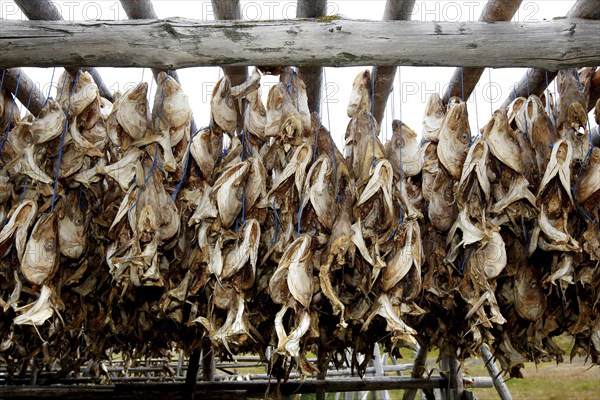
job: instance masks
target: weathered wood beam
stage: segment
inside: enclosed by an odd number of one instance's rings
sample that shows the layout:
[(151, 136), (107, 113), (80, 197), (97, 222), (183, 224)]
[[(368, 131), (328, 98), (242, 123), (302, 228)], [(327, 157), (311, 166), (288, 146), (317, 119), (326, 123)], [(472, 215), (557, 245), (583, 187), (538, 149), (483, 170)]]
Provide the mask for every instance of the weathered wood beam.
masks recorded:
[[(442, 99), (443, 103), (447, 104), (450, 98), (454, 96), (463, 97), (465, 100), (469, 98), (481, 76), (486, 68), (457, 68), (454, 72), (451, 78), (447, 89)], [(482, 22), (510, 21), (521, 5), (522, 0), (489, 0), (486, 4), (479, 19)]]
[[(318, 66), (314, 67), (307, 67), (300, 67), (298, 71), (300, 77), (306, 85), (309, 110), (312, 112), (320, 113), (321, 103), (321, 95), (323, 71), (322, 67)], [(298, 18), (315, 18), (325, 16), (327, 13), (327, 0), (298, 0), (296, 16)]]
[[(379, 125), (381, 125), (385, 111), (386, 104), (393, 87), (397, 66), (375, 66), (372, 70), (373, 87), (374, 91), (373, 114)], [(411, 19), (415, 0), (387, 0), (383, 17), (383, 21), (398, 20), (407, 21)]]
[(19, 68), (10, 68), (12, 69), (7, 69), (5, 73), (3, 87), (14, 94), (17, 87), (17, 81), (18, 83), (18, 90), (16, 96), (19, 101), (34, 115), (37, 116), (41, 110), (45, 100), (45, 96), (35, 84), (27, 75), (24, 71), (21, 71), (21, 75), (19, 79)]
[[(557, 70), (562, 68), (553, 68), (549, 66), (545, 67), (541, 66), (537, 68), (529, 68), (523, 77), (516, 86), (514, 91), (511, 91), (500, 107), (507, 107), (515, 97), (527, 97), (528, 94), (534, 94), (539, 96), (546, 88), (548, 84), (554, 80), (557, 74)], [(598, 5), (598, 0), (578, 0), (569, 11), (567, 15), (568, 18), (577, 18), (593, 20), (600, 20), (600, 8)], [(596, 32), (595, 37), (598, 38), (598, 32)]]
[(50, 21), (4, 21), (0, 34), (0, 44), (3, 50), (0, 60), (0, 68), (17, 66), (44, 67), (59, 65), (73, 66), (79, 64), (87, 66), (137, 67), (143, 66), (170, 70), (195, 66), (224, 65), (291, 65), (310, 66), (327, 65), (336, 66), (385, 65), (492, 67), (542, 67), (557, 69), (600, 64), (600, 44), (597, 39), (600, 22), (580, 19), (564, 19), (532, 23), (436, 22), (339, 20), (329, 21), (299, 20), (255, 22), (233, 21), (206, 22), (182, 19), (169, 19), (154, 21), (141, 20), (76, 22)]
[[(156, 14), (151, 0), (121, 0), (121, 5), (125, 11), (128, 18), (133, 20), (138, 19), (158, 19), (157, 14)], [(151, 68), (155, 80), (158, 84), (160, 70), (161, 69)], [(176, 71), (169, 71), (169, 74), (179, 83), (181, 83)], [(194, 133), (197, 129), (194, 119), (192, 117), (191, 126), (191, 132)]]
[[(62, 21), (63, 19), (61, 14), (57, 7), (49, 0), (15, 0), (15, 2), (28, 19), (33, 20)], [(84, 70), (88, 71), (91, 75), (98, 87), (100, 95), (113, 102), (113, 96), (111, 92), (103, 81), (98, 71), (93, 68), (84, 68)], [(65, 68), (70, 75), (74, 77), (76, 76), (79, 68), (76, 66), (71, 66)]]
[(496, 365), (489, 347), (488, 345), (484, 343), (481, 348), (481, 354), (489, 374), (492, 377), (494, 385), (499, 395), (501, 400), (512, 400), (511, 394), (508, 388), (501, 375), (500, 371)]
[[(425, 373), (426, 369), (426, 364), (428, 349), (428, 345), (424, 344), (423, 346), (419, 346), (416, 352), (413, 369), (412, 368), (411, 377), (414, 378), (422, 378)], [(403, 400), (414, 400), (417, 393), (417, 389), (406, 389), (403, 395)]]

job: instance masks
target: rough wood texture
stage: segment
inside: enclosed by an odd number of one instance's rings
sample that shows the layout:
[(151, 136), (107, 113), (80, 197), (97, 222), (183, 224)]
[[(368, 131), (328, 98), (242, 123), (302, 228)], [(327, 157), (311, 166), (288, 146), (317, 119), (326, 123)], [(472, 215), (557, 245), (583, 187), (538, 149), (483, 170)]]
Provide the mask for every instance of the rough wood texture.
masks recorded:
[[(28, 19), (33, 20), (62, 21), (63, 19), (61, 14), (57, 7), (49, 0), (15, 0), (15, 2)], [(93, 68), (85, 68), (83, 69), (89, 72), (97, 85), (101, 96), (113, 102), (113, 96), (111, 92), (103, 81), (98, 72)], [(65, 68), (71, 76), (75, 77), (78, 71), (78, 67), (73, 65), (69, 68)]]
[(488, 345), (484, 343), (481, 348), (481, 354), (489, 374), (492, 377), (494, 385), (499, 395), (501, 400), (512, 400), (512, 397), (508, 388), (502, 377), (500, 372), (494, 361)]
[(17, 87), (17, 80), (19, 82), (17, 98), (24, 106), (28, 105), (28, 109), (33, 115), (37, 116), (41, 110), (46, 97), (24, 71), (21, 71), (21, 76), (19, 81), (19, 68), (10, 68), (12, 69), (7, 69), (5, 73), (3, 87), (14, 94)]
[[(393, 86), (397, 68), (396, 66), (375, 66), (372, 70), (373, 83), (374, 87), (374, 92), (373, 113), (375, 118), (380, 126), (383, 119), (387, 102)], [(387, 0), (384, 12), (383, 20), (387, 21), (394, 20), (401, 20), (406, 21), (410, 20), (413, 10), (415, 0)]]
[[(242, 20), (239, 0), (212, 0), (212, 5), (216, 20)], [(248, 75), (246, 66), (236, 66), (232, 67), (224, 66), (222, 68), (224, 72), (229, 78), (233, 86), (239, 85), (246, 81)]]
[[(507, 107), (515, 97), (526, 97), (528, 93), (539, 95), (547, 88), (546, 82), (551, 83), (555, 78), (557, 74), (556, 70), (561, 68), (553, 68), (546, 66), (547, 67), (530, 68), (521, 79), (516, 86), (515, 90), (510, 92), (500, 107)], [(598, 5), (598, 0), (577, 0), (566, 16), (570, 18), (578, 18), (594, 20), (600, 19), (600, 8)], [(596, 49), (597, 57), (600, 52), (597, 39), (598, 35), (596, 31)]]
[[(307, 91), (308, 103), (310, 111), (320, 113), (321, 101), (322, 78), (323, 72), (322, 67), (300, 67), (298, 71), (299, 77), (305, 82)], [(296, 18), (313, 18), (325, 16), (327, 12), (327, 0), (298, 0)]]
[[(442, 99), (443, 103), (447, 104), (449, 100), (452, 96), (464, 97), (465, 100), (469, 98), (481, 76), (486, 68), (464, 68), (457, 68), (454, 72), (447, 89)], [(522, 0), (489, 0), (482, 12), (479, 21), (483, 22), (510, 21), (521, 5)], [(463, 75), (464, 77), (464, 94), (463, 91)]]
[(338, 19), (330, 22), (300, 20), (261, 22), (205, 22), (181, 19), (104, 22), (4, 21), (0, 36), (0, 44), (3, 49), (0, 67), (29, 66), (47, 67), (58, 65), (74, 66), (78, 64), (119, 67), (150, 67), (168, 69), (214, 65), (265, 65), (282, 64), (307, 66), (326, 65), (338, 66), (367, 65), (461, 66), (472, 67), (519, 67), (528, 66), (558, 69), (576, 66), (592, 66), (600, 63), (600, 45), (597, 39), (600, 22), (577, 19), (566, 19), (524, 24), (508, 22), (487, 23), (481, 22), (464, 23), (389, 21), (376, 22)]
[[(414, 378), (422, 378), (425, 372), (426, 361), (427, 359), (428, 348), (427, 344), (422, 346), (419, 346), (416, 352), (413, 369), (412, 368), (411, 377)], [(409, 389), (404, 392), (403, 396), (403, 400), (414, 400), (417, 393), (417, 389)]]
[[(157, 14), (156, 14), (151, 0), (120, 0), (121, 4), (126, 13), (127, 17), (132, 20), (137, 19), (158, 19)], [(153, 78), (158, 82), (160, 70), (152, 67)], [(180, 80), (176, 71), (169, 71), (169, 74), (180, 84)], [(197, 128), (194, 120), (192, 117), (191, 126), (191, 132), (196, 132)]]

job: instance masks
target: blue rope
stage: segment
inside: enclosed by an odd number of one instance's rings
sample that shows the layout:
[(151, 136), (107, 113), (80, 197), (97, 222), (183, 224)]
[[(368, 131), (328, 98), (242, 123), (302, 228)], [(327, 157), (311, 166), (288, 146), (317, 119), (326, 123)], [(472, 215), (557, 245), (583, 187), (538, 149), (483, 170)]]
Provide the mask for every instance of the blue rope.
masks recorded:
[(464, 272), (464, 269), (470, 257), (473, 250), (473, 249), (472, 245), (467, 252), (465, 258), (461, 264), (461, 272)]
[[(55, 74), (55, 70), (56, 68), (54, 66), (52, 73), (50, 83), (48, 90), (48, 93), (40, 110), (40, 114), (41, 113), (41, 109), (43, 109), (47, 103), (50, 97), (51, 89), (52, 89), (53, 79)], [(39, 112), (38, 115), (39, 117)]]
[(27, 191), (28, 181), (29, 176), (27, 174), (25, 177), (24, 187), (23, 185), (23, 191), (20, 197), (20, 201), (18, 202), (22, 203), (24, 201), (25, 195)]
[[(53, 213), (57, 194), (58, 183), (60, 168), (62, 160), (64, 143), (65, 138), (67, 130), (68, 123), (70, 110), (71, 106), (71, 99), (76, 87), (81, 71), (81, 69), (79, 69), (77, 74), (76, 74), (70, 94), (68, 104), (65, 121), (63, 129), (61, 136), (56, 173), (51, 204), (51, 211)], [(65, 83), (66, 81), (66, 75), (65, 77)]]
[(178, 193), (181, 188), (186, 177), (189, 164), (190, 155), (191, 147), (192, 142), (196, 134), (199, 132), (209, 128), (210, 127), (208, 127), (199, 130), (193, 133), (188, 144), (186, 152), (186, 157), (183, 171), (182, 176), (171, 195), (171, 197), (174, 201), (176, 198)]
[(26, 106), (27, 109), (29, 109), (30, 104), (32, 97), (32, 95), (34, 91), (33, 86), (31, 90), (30, 91), (30, 95), (29, 93), (28, 100)]
[(21, 78), (21, 74), (22, 70), (20, 68), (15, 89), (15, 91), (9, 115), (7, 127), (4, 138), (0, 144), (0, 153), (3, 149), (3, 148), (9, 137), (10, 133), (11, 124), (13, 116), (14, 108)]
[(67, 74), (64, 74), (63, 84), (62, 84), (60, 92), (58, 95), (59, 100), (62, 96), (64, 88), (66, 84), (67, 78)]
[(529, 74), (529, 70), (526, 71), (526, 73), (525, 77), (526, 75), (527, 91), (527, 96), (529, 99), (530, 95), (530, 91)]

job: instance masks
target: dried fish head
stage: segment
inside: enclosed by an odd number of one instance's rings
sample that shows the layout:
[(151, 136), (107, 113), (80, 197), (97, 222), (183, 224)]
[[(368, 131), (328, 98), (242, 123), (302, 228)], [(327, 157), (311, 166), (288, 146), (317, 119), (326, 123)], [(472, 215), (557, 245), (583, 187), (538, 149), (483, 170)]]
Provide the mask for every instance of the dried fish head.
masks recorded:
[(267, 114), (266, 109), (261, 99), (259, 90), (253, 91), (246, 95), (246, 104), (244, 125), (249, 133), (261, 139), (261, 140), (265, 138), (265, 128), (267, 120)]
[(253, 219), (248, 219), (244, 227), (241, 241), (238, 239), (224, 258), (222, 271), (219, 277), (221, 280), (230, 279), (248, 265), (249, 267), (243, 276), (240, 289), (249, 289), (253, 287), (255, 279), (259, 245), (260, 245), (261, 230), (257, 220)]
[(356, 76), (353, 83), (349, 103), (347, 109), (347, 115), (351, 118), (355, 117), (360, 111), (371, 111), (371, 85), (372, 87), (370, 70), (365, 70)]
[(558, 127), (559, 131), (563, 132), (567, 129), (584, 134), (587, 126), (587, 102), (584, 96), (584, 91), (580, 88), (580, 84), (575, 72), (572, 70), (560, 70), (557, 77), (560, 100), (560, 108), (558, 122)]
[(228, 229), (233, 223), (242, 209), (242, 203), (244, 183), (250, 170), (250, 161), (242, 161), (224, 171), (216, 181), (212, 190), (216, 199), (217, 205), (222, 226)]
[(429, 96), (426, 105), (422, 125), (423, 125), (422, 136), (424, 140), (437, 143), (440, 129), (445, 115), (444, 110), (444, 106), (439, 94), (435, 93)]
[(12, 246), (13, 238), (17, 254), (18, 260), (22, 261), (23, 255), (26, 247), (28, 232), (35, 219), (38, 210), (37, 205), (34, 201), (27, 199), (19, 204), (16, 208), (9, 213), (6, 223), (0, 231), (0, 255), (4, 257), (8, 252)]
[(35, 302), (20, 308), (19, 311), (25, 310), (25, 312), (17, 316), (14, 320), (14, 324), (19, 325), (30, 325), (39, 326), (45, 323), (54, 313), (56, 307), (54, 299), (55, 295), (50, 287), (43, 285), (38, 298)]
[(582, 204), (588, 201), (592, 196), (600, 191), (600, 148), (594, 147), (588, 159), (588, 161), (582, 172), (581, 176), (577, 185), (576, 199), (579, 204)]
[(394, 240), (396, 248), (392, 252), (386, 261), (386, 266), (383, 270), (382, 279), (383, 287), (383, 291), (387, 292), (393, 288), (403, 279), (408, 275), (412, 268), (416, 268), (414, 276), (418, 279), (410, 284), (418, 286), (420, 292), (421, 269), (423, 254), (421, 243), (421, 234), (418, 222), (413, 219), (408, 219), (399, 228), (399, 232)]
[(306, 178), (303, 192), (304, 194), (303, 198), (302, 209), (310, 202), (314, 209), (318, 220), (327, 230), (331, 230), (333, 226), (335, 215), (333, 211), (335, 206), (334, 182), (332, 182), (333, 174), (333, 167), (329, 157), (322, 155), (315, 161), (309, 170)]
[(463, 168), (459, 184), (457, 190), (457, 199), (460, 205), (465, 205), (468, 203), (472, 185), (477, 184), (480, 189), (483, 193), (484, 197), (480, 200), (484, 202), (483, 204), (488, 204), (491, 190), (489, 178), (487, 173), (489, 160), (489, 148), (486, 142), (482, 140), (476, 140), (471, 146), (465, 162)]
[(148, 89), (148, 85), (145, 81), (130, 89), (121, 96), (115, 106), (117, 108), (116, 117), (117, 120), (127, 134), (134, 140), (139, 140), (145, 135), (148, 125), (148, 103), (147, 99)]
[(422, 171), (422, 194), (424, 199), (428, 202), (430, 201), (436, 175), (439, 170), (439, 160), (437, 154), (437, 144), (431, 142), (427, 142), (421, 147), (422, 157), (424, 161)]
[(213, 90), (211, 101), (211, 121), (213, 122), (212, 126), (218, 126), (223, 131), (233, 136), (237, 126), (237, 116), (238, 114), (235, 107), (235, 101), (231, 93), (231, 82), (228, 76), (226, 75), (218, 81)]
[[(183, 127), (189, 130), (192, 114), (187, 95), (185, 94), (180, 85), (174, 78), (161, 72), (158, 77), (160, 84), (157, 89), (152, 112), (153, 118), (157, 118), (160, 112), (160, 120), (165, 122), (169, 128), (178, 128)], [(177, 144), (180, 140), (173, 140), (173, 145)]]
[(191, 154), (199, 168), (202, 174), (207, 181), (212, 182), (215, 168), (218, 159), (222, 151), (223, 145), (223, 134), (219, 133), (219, 134), (213, 132), (209, 129), (204, 129), (196, 134), (192, 140), (190, 150)]
[(301, 145), (303, 134), (303, 126), (300, 112), (296, 108), (285, 84), (281, 82), (272, 87), (269, 92), (267, 103), (265, 133), (266, 137), (274, 137), (281, 138), (284, 144), (295, 146)]
[(50, 280), (54, 275), (58, 267), (59, 254), (58, 241), (58, 219), (56, 213), (52, 212), (44, 214), (39, 218), (34, 226), (26, 246), (21, 265), (21, 271), (29, 282), (38, 285)]
[(64, 128), (65, 120), (65, 115), (58, 102), (53, 99), (48, 99), (47, 103), (41, 111), (37, 119), (33, 123), (31, 130), (35, 138), (35, 143), (45, 143), (59, 137)]
[(298, 194), (302, 193), (304, 182), (306, 175), (306, 169), (311, 159), (312, 155), (311, 146), (305, 143), (303, 143), (295, 149), (290, 159), (282, 172), (276, 179), (276, 180), (268, 194), (267, 197), (271, 198), (272, 195), (281, 191), (288, 187), (287, 183), (289, 182), (292, 176), (294, 177), (295, 187)]
[(93, 101), (97, 99), (99, 95), (98, 88), (91, 75), (86, 71), (80, 72), (74, 91), (73, 90), (73, 78), (65, 71), (61, 77), (59, 85), (62, 88), (58, 97), (58, 101), (64, 110), (66, 111), (70, 102), (70, 115), (80, 115)]
[(103, 97), (100, 97), (100, 115), (102, 119), (106, 120), (111, 113), (112, 112), (113, 104), (107, 99)]
[(480, 267), (488, 280), (494, 279), (503, 271), (507, 264), (507, 255), (504, 241), (500, 233), (492, 229), (489, 233), (489, 237), (481, 247), (476, 250), (475, 256), (477, 263)]
[(353, 117), (348, 125), (345, 138), (347, 150), (350, 154), (349, 161), (352, 167), (352, 171), (357, 183), (357, 187), (360, 187), (366, 183), (370, 176), (370, 172), (374, 162), (385, 157), (385, 150), (378, 137), (380, 129), (375, 119), (369, 111), (363, 110)]
[(79, 259), (85, 251), (87, 239), (86, 232), (87, 225), (85, 216), (78, 203), (78, 195), (74, 193), (70, 193), (65, 199), (67, 204), (62, 204), (62, 208), (58, 213), (58, 241), (60, 252), (63, 256), (73, 259)]
[(488, 144), (492, 154), (505, 165), (509, 167), (518, 173), (523, 173), (524, 168), (518, 141), (515, 132), (509, 126), (506, 111), (502, 109), (494, 112), (493, 119), (484, 127), (483, 138)]
[(460, 176), (465, 159), (466, 159), (467, 151), (470, 141), (470, 135), (466, 103), (457, 98), (453, 98), (449, 106), (448, 112), (445, 116), (439, 131), (439, 142), (437, 148), (437, 153), (440, 161), (454, 179), (459, 180)]
[(440, 168), (436, 175), (430, 195), (430, 203), (428, 209), (428, 216), (434, 228), (442, 232), (447, 232), (451, 227), (458, 215), (458, 210), (456, 202), (454, 187), (455, 182), (450, 175), (446, 172), (444, 168)]
[(418, 142), (416, 133), (405, 124), (397, 119), (392, 122), (393, 135), (391, 139), (386, 145), (386, 157), (391, 163), (394, 169), (395, 176), (399, 178), (399, 169), (401, 165), (403, 175), (411, 177), (419, 174), (423, 167), (423, 160), (421, 150)]
[(547, 304), (541, 283), (533, 267), (529, 265), (525, 264), (518, 269), (515, 277), (514, 290), (514, 303), (515, 309), (520, 317), (526, 320), (534, 322), (543, 317)]
[[(312, 264), (311, 237), (307, 235), (301, 235), (289, 245), (282, 256), (277, 269), (269, 283), (270, 292), (273, 300), (279, 303), (278, 299), (283, 302), (279, 304), (293, 304), (289, 301), (295, 301), (302, 305), (305, 309), (309, 308), (312, 298), (313, 293)], [(285, 274), (285, 283), (289, 293), (293, 299), (285, 298), (280, 294), (281, 288), (284, 284), (282, 279)]]
[(572, 204), (574, 203), (571, 193), (571, 176), (570, 167), (573, 153), (571, 145), (569, 141), (564, 139), (558, 141), (554, 144), (550, 158), (537, 194), (538, 200), (551, 180), (558, 176), (563, 188), (567, 194)]

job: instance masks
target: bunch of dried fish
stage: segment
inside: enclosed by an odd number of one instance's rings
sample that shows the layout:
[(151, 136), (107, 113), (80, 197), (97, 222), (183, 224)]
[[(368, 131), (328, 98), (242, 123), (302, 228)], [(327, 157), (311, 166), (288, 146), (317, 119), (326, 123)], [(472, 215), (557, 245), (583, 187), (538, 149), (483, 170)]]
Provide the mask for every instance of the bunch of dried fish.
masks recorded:
[[(349, 118), (342, 154), (317, 114), (310, 115), (305, 84), (291, 67), (270, 70), (280, 81), (270, 89), (266, 105), (261, 101), (259, 69), (237, 87), (225, 75), (214, 88), (208, 127), (190, 132), (192, 114), (187, 96), (171, 75), (160, 73), (151, 111), (147, 84), (141, 83), (107, 102), (88, 73), (61, 77), (57, 99), (49, 99), (39, 116), (9, 117), (12, 97), (3, 91), (0, 98), (0, 127), (4, 144), (0, 156), (0, 287), (0, 357), (14, 376), (31, 362), (71, 372), (90, 360), (95, 380), (107, 379), (101, 362), (118, 352), (131, 364), (144, 357), (169, 354), (175, 347), (190, 352), (206, 336), (222, 359), (247, 351), (270, 356), (270, 371), (276, 378), (285, 378), (293, 367), (308, 375), (317, 372), (328, 359), (339, 365), (347, 361), (347, 348), (352, 349), (351, 366), (363, 374), (377, 342), (399, 356), (398, 348), (422, 344), (465, 359), (489, 342), (505, 370), (517, 377), (524, 362), (564, 358), (553, 337), (566, 332), (576, 337), (572, 354), (589, 355), (594, 363), (600, 362), (600, 230), (600, 151), (590, 146), (586, 113), (591, 73), (568, 71), (559, 72), (559, 104), (551, 93), (515, 99), (508, 109), (497, 110), (481, 132), (471, 134), (466, 103), (453, 97), (446, 108), (437, 94), (428, 99), (421, 138), (402, 121), (392, 121), (392, 139), (382, 144), (372, 108), (373, 83), (369, 71), (361, 72), (354, 81), (347, 112)], [(309, 363), (306, 353), (319, 353), (318, 366)]]

